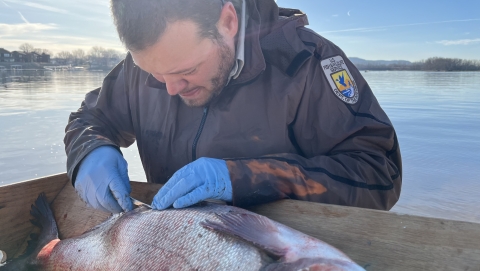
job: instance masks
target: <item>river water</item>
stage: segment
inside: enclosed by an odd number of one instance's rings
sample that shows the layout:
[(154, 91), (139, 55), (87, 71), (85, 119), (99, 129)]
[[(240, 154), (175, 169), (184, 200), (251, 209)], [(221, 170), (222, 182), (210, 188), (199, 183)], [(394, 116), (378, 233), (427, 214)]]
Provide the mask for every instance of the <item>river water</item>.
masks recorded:
[[(403, 184), (401, 198), (392, 211), (403, 213), (468, 221), (480, 222), (480, 72), (430, 72), (386, 71), (370, 72), (362, 72), (396, 128), (403, 158)], [(66, 157), (63, 143), (64, 129), (70, 112), (77, 110), (86, 92), (99, 86), (106, 73), (98, 72), (59, 72), (48, 73), (32, 82), (11, 82), (6, 87), (0, 84), (0, 186), (21, 181), (64, 172)], [(146, 180), (135, 144), (131, 147), (123, 150), (129, 165), (129, 175), (132, 180), (141, 181)]]

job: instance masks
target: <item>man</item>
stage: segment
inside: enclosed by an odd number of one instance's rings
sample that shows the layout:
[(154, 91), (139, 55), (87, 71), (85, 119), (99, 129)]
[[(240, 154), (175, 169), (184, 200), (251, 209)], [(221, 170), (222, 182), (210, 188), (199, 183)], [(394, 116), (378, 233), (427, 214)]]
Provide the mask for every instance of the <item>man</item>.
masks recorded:
[(124, 61), (107, 75), (101, 88), (88, 93), (79, 111), (71, 114), (65, 137), (68, 173), (79, 195), (91, 206), (111, 213), (132, 209), (127, 165), (118, 147), (128, 147), (136, 140), (148, 182), (166, 183), (154, 198), (152, 205), (155, 209), (182, 208), (206, 199), (221, 199), (239, 207), (269, 202), (286, 198), (388, 210), (398, 201), (401, 185), (401, 158), (394, 128), (361, 75), (338, 47), (305, 27), (308, 18), (298, 10), (278, 8), (273, 0), (176, 0), (111, 0), (112, 11), (119, 36), (129, 51)]

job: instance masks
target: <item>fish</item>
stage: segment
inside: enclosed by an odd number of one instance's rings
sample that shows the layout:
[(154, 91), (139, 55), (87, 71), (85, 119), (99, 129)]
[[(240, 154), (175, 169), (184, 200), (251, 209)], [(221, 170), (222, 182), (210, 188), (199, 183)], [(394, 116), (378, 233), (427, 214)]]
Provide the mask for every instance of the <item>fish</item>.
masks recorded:
[(281, 224), (266, 217), (234, 206), (206, 203), (183, 209), (154, 210), (144, 206), (136, 208), (131, 211), (113, 215), (107, 220), (77, 237), (59, 240), (56, 222), (45, 195), (41, 193), (31, 208), (32, 223), (41, 228), (40, 235), (30, 241), (25, 253), (21, 257), (9, 261), (1, 267), (0, 271), (21, 270), (243, 270), (263, 270), (268, 271), (301, 270), (319, 271), (323, 270), (354, 271), (365, 270), (342, 252), (327, 243)]

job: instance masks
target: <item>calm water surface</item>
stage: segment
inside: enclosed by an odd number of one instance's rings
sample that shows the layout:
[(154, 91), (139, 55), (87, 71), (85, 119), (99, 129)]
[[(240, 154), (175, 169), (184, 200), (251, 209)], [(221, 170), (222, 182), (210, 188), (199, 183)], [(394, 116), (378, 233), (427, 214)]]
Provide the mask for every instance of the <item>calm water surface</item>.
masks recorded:
[[(403, 185), (401, 199), (392, 210), (396, 212), (461, 220), (480, 222), (480, 137), (480, 73), (470, 72), (458, 73), (448, 72), (365, 72), (363, 74), (376, 94), (377, 98), (396, 128), (403, 158)], [(57, 173), (64, 172), (66, 159), (63, 142), (64, 130), (70, 112), (77, 110), (86, 92), (99, 86), (106, 73), (84, 72), (55, 72), (46, 75), (41, 81), (25, 83), (12, 83), (6, 88), (0, 84), (0, 185), (3, 185)], [(123, 150), (129, 165), (129, 172), (131, 180), (146, 181), (135, 144), (131, 147)]]

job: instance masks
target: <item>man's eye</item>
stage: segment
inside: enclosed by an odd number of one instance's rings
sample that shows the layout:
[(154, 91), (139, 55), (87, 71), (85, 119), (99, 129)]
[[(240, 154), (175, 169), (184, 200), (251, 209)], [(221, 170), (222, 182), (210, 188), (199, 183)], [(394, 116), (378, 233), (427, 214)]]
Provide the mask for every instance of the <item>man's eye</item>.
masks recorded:
[(196, 72), (194, 71), (198, 70), (196, 68), (188, 72), (183, 74), (184, 75), (190, 75), (194, 73)]

